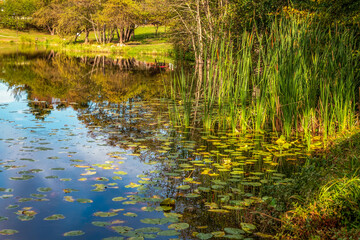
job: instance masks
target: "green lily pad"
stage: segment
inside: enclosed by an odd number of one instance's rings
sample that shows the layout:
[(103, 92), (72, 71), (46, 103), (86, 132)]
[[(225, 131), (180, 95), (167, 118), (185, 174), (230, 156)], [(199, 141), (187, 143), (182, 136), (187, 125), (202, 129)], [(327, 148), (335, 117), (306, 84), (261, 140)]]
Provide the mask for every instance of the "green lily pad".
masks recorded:
[(238, 228), (224, 228), (224, 231), (229, 234), (235, 235), (239, 234), (243, 234), (246, 233), (242, 230)]
[(92, 215), (99, 217), (110, 217), (115, 216), (118, 214), (115, 212), (96, 212)]
[(244, 236), (242, 235), (225, 235), (224, 238), (233, 239), (244, 239)]
[(22, 215), (18, 216), (18, 219), (21, 221), (29, 221), (34, 219), (35, 217), (31, 215)]
[(175, 223), (168, 226), (169, 229), (182, 230), (189, 228), (189, 224), (187, 223)]
[(32, 175), (23, 175), (20, 177), (11, 177), (8, 179), (13, 180), (28, 180), (34, 178), (34, 176)]
[(5, 209), (14, 209), (19, 207), (19, 205), (10, 205)]
[(112, 229), (121, 234), (124, 233), (128, 232), (133, 230), (133, 229), (132, 227), (124, 226), (115, 226), (111, 227)]
[(191, 188), (189, 185), (181, 185), (175, 188), (182, 190), (187, 190)]
[(41, 187), (36, 189), (38, 190), (36, 191), (41, 192), (48, 192), (52, 190), (52, 188), (46, 187)]
[(113, 201), (122, 201), (127, 200), (127, 198), (121, 197), (116, 197), (111, 200)]
[(0, 230), (0, 235), (12, 235), (18, 233), (19, 231), (11, 229), (2, 229), (4, 230)]
[(0, 216), (0, 222), (3, 221), (8, 220), (8, 217), (4, 217)]
[(49, 221), (53, 220), (57, 220), (64, 219), (65, 217), (64, 215), (60, 214), (54, 214), (48, 217), (44, 218), (44, 220)]
[(135, 213), (128, 212), (123, 214), (125, 216), (131, 217), (135, 217), (139, 216)]
[(93, 203), (93, 200), (89, 199), (77, 199), (76, 201), (80, 203)]
[(117, 171), (115, 172), (114, 173), (114, 174), (121, 175), (126, 175), (129, 173), (122, 171)]
[(103, 240), (124, 240), (124, 238), (122, 237), (108, 237), (106, 238), (101, 239)]
[(252, 224), (248, 223), (240, 223), (241, 226), (244, 231), (250, 233), (257, 228), (256, 227), (256, 226)]
[(209, 233), (199, 233), (195, 236), (198, 238), (204, 240), (209, 239), (213, 237), (213, 234)]
[(0, 188), (0, 191), (3, 192), (13, 192), (13, 189), (9, 188)]
[(190, 194), (185, 194), (184, 197), (191, 198), (195, 198), (201, 196), (199, 194), (193, 193), (188, 193)]
[(156, 233), (161, 231), (161, 229), (157, 227), (146, 227), (144, 228), (140, 228), (135, 230), (136, 232), (149, 233)]
[(42, 198), (47, 196), (43, 194), (42, 194), (31, 194), (30, 196), (38, 198)]
[(18, 202), (28, 202), (34, 200), (33, 198), (22, 198), (18, 199)]
[(176, 236), (180, 234), (180, 233), (175, 230), (167, 230), (159, 232), (158, 231), (157, 235), (162, 236)]
[(75, 231), (70, 231), (63, 234), (63, 236), (80, 236), (85, 234), (83, 231), (79, 230), (73, 230)]
[(96, 221), (94, 221), (91, 223), (95, 226), (101, 227), (110, 226), (111, 224), (111, 222)]

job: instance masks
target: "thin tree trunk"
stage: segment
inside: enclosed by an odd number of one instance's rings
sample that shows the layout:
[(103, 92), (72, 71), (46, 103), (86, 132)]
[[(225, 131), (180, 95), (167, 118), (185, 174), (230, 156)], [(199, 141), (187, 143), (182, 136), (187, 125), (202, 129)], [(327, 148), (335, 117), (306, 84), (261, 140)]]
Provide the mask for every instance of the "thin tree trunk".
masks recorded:
[(88, 44), (89, 40), (89, 36), (90, 30), (89, 32), (87, 28), (85, 28), (85, 38), (84, 43), (87, 44)]

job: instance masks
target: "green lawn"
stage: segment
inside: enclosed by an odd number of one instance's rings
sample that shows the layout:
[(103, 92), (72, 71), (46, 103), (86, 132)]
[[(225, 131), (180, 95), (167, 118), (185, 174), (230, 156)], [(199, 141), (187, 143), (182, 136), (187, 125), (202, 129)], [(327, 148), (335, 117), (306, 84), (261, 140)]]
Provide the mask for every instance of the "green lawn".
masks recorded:
[(34, 31), (22, 32), (18, 32), (14, 30), (4, 29), (0, 29), (0, 42), (45, 45), (54, 50), (67, 50), (75, 52), (84, 52), (89, 53), (89, 52), (113, 54), (121, 55), (127, 57), (135, 57), (139, 55), (155, 55), (168, 56), (172, 55), (172, 46), (168, 41), (165, 31), (165, 27), (159, 27), (158, 34), (155, 35), (155, 26), (141, 26), (135, 29), (135, 35), (132, 41), (126, 43), (126, 46), (116, 46), (117, 38), (114, 39), (113, 43), (107, 44), (97, 44), (95, 40), (95, 34), (92, 32), (89, 36), (90, 44), (83, 44), (84, 40), (84, 34), (81, 35), (76, 43), (72, 42), (73, 37), (61, 38), (58, 36), (52, 36), (48, 34)]

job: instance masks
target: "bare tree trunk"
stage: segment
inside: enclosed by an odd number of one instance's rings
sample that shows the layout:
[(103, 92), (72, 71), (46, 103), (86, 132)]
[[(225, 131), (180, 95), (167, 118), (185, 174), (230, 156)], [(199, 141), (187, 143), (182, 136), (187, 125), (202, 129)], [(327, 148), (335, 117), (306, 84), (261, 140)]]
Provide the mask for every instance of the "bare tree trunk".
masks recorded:
[(85, 38), (84, 43), (87, 44), (88, 44), (89, 40), (89, 35), (90, 31), (86, 28), (85, 29)]
[(103, 38), (102, 43), (106, 43), (106, 24), (103, 25), (103, 29), (102, 38)]

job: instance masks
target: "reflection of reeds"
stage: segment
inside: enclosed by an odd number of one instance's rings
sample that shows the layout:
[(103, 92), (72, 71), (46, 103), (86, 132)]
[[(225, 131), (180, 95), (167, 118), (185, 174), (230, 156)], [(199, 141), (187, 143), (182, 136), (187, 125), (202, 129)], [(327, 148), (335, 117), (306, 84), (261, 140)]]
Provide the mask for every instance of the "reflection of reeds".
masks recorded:
[[(257, 131), (270, 129), (280, 131), (288, 137), (296, 132), (303, 132), (306, 140), (310, 144), (311, 135), (321, 133), (325, 140), (328, 135), (350, 128), (355, 122), (355, 94), (356, 88), (359, 84), (359, 63), (358, 58), (354, 53), (356, 49), (356, 43), (352, 32), (346, 29), (338, 29), (334, 31), (318, 27), (296, 19), (274, 20), (270, 33), (261, 34), (255, 30), (251, 33), (245, 31), (234, 47), (229, 38), (223, 38), (207, 47), (203, 70), (203, 78), (198, 80), (197, 85), (201, 86), (200, 100), (202, 109), (201, 119), (205, 128), (231, 129), (237, 131), (249, 129)], [(180, 88), (181, 92), (191, 92), (186, 88)], [(190, 95), (185, 95), (188, 100)]]

